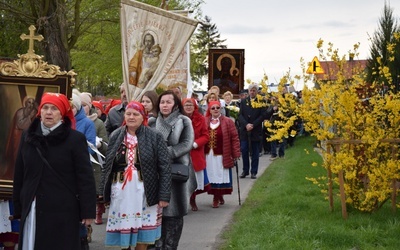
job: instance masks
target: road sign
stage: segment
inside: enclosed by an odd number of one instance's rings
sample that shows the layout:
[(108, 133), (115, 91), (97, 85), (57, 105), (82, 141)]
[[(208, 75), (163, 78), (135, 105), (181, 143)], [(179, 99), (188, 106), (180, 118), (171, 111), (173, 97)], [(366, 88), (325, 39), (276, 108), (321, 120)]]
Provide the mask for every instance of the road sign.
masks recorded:
[(325, 73), (317, 57), (315, 56), (309, 66), (306, 72), (306, 73), (311, 74), (323, 74)]

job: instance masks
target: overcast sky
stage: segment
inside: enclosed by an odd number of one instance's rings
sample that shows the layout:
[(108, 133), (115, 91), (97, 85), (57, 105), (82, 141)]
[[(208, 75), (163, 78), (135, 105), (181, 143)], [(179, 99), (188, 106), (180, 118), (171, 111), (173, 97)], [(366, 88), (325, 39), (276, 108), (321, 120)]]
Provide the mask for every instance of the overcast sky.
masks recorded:
[[(264, 72), (269, 76), (269, 83), (276, 83), (290, 68), (293, 75), (301, 73), (300, 60), (301, 56), (308, 62), (312, 61), (313, 57), (319, 55), (316, 46), (317, 42), (320, 38), (326, 42), (332, 42), (342, 56), (352, 49), (354, 44), (360, 42), (359, 59), (366, 59), (369, 55), (370, 37), (377, 30), (379, 18), (382, 16), (385, 0), (337, 0), (333, 1), (321, 0), (249, 0), (245, 1), (233, 0), (205, 0), (206, 3), (202, 6), (203, 14), (211, 17), (211, 22), (216, 24), (222, 39), (227, 39), (226, 44), (229, 49), (245, 49), (245, 79), (250, 79), (255, 82), (259, 82), (262, 78)], [(394, 17), (398, 20), (400, 16), (400, 0), (387, 1), (393, 10)]]

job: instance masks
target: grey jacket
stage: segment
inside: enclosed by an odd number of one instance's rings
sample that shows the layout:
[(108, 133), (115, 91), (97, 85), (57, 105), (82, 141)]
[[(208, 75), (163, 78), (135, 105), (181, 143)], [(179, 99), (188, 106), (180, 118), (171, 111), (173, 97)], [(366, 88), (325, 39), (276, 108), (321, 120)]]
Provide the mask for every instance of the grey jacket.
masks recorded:
[(181, 114), (177, 110), (164, 119), (160, 113), (157, 118), (149, 118), (149, 126), (154, 128), (162, 134), (163, 138), (168, 143), (168, 151), (172, 162), (185, 164), (189, 166), (189, 180), (185, 183), (181, 183), (172, 181), (172, 186), (171, 199), (168, 207), (163, 209), (163, 216), (172, 217), (178, 217), (186, 215), (188, 211), (189, 197), (194, 192), (197, 187), (197, 184), (194, 171), (191, 163), (190, 152), (192, 148), (194, 140), (194, 133), (190, 118), (187, 117)]
[[(171, 193), (171, 172), (169, 163), (170, 161), (166, 143), (165, 143), (161, 134), (148, 127), (141, 126), (137, 129), (136, 134), (138, 141), (138, 153), (144, 185), (145, 193), (148, 205), (151, 206), (156, 204), (160, 201), (170, 201)], [(112, 133), (110, 139), (106, 156), (106, 161), (102, 173), (100, 192), (104, 194), (104, 199), (106, 202), (110, 201), (111, 186), (111, 182), (110, 178), (113, 171), (113, 165), (117, 150), (124, 140), (126, 133), (126, 126), (122, 126)]]
[(105, 126), (107, 133), (107, 134), (110, 138), (111, 133), (115, 130), (121, 126), (124, 120), (125, 107), (122, 102), (121, 104), (114, 106), (116, 107), (111, 108), (108, 114), (105, 122)]

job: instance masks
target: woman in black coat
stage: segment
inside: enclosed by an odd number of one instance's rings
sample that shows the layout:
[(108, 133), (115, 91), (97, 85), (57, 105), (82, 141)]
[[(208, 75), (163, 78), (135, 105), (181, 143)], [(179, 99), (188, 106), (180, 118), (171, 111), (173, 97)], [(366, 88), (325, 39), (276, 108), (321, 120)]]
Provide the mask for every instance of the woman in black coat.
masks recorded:
[(13, 200), (15, 205), (14, 218), (21, 218), (19, 249), (46, 249), (80, 249), (79, 223), (90, 225), (95, 217), (96, 199), (96, 192), (93, 172), (90, 161), (87, 143), (84, 135), (74, 130), (75, 122), (70, 104), (66, 96), (61, 94), (45, 93), (40, 104), (38, 116), (24, 133), (21, 139), (16, 162), (14, 175)]

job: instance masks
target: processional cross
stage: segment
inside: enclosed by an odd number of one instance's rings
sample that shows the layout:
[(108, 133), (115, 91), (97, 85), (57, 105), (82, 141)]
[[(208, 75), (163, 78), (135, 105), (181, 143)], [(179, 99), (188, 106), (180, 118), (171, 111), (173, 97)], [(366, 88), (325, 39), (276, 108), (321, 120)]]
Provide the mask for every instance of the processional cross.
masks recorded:
[(45, 38), (41, 35), (39, 35), (35, 36), (34, 32), (36, 29), (34, 25), (31, 25), (29, 28), (30, 33), (28, 34), (30, 35), (23, 34), (19, 37), (23, 40), (29, 39), (29, 45), (28, 54), (34, 54), (34, 40), (41, 41)]

